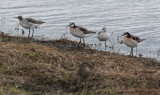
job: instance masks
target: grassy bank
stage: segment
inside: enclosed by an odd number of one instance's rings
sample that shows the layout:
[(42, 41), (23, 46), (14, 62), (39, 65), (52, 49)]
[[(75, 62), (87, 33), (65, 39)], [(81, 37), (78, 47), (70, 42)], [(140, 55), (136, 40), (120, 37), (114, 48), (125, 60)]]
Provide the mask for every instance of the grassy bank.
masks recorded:
[[(36, 40), (32, 40), (25, 38), (8, 36), (1, 33), (0, 38), (1, 39), (0, 44), (0, 95), (156, 95), (160, 94), (160, 63), (153, 59), (144, 58), (130, 57), (113, 53), (100, 51), (87, 48), (77, 48), (74, 46), (78, 43), (76, 42), (65, 39), (62, 39), (50, 41)], [(87, 62), (90, 66), (92, 73), (89, 79), (88, 78), (87, 89), (84, 89), (83, 84), (79, 85), (77, 83), (77, 70), (81, 63)]]

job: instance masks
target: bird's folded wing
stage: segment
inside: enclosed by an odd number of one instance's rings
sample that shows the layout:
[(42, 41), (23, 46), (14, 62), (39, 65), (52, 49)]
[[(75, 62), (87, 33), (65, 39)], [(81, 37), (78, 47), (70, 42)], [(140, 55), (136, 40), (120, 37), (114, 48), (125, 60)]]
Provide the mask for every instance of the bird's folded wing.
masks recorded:
[(45, 22), (37, 20), (30, 18), (26, 18), (27, 21), (34, 24), (40, 24), (45, 23)]
[(97, 32), (90, 31), (82, 27), (78, 26), (76, 27), (79, 28), (84, 34), (88, 34), (95, 33)]
[(132, 39), (138, 42), (139, 43), (145, 40), (147, 39), (140, 39), (139, 37), (135, 36), (132, 35)]

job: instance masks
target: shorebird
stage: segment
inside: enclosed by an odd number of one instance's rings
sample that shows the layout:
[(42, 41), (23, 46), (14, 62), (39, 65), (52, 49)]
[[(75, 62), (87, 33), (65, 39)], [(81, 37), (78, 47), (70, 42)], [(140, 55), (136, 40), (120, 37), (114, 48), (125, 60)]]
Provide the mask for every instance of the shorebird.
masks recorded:
[(30, 32), (31, 28), (33, 32), (32, 33), (32, 38), (34, 33), (34, 28), (36, 28), (40, 25), (44, 23), (45, 23), (45, 22), (38, 20), (36, 20), (32, 18), (24, 18), (21, 16), (17, 16), (19, 17), (14, 17), (18, 19), (19, 19), (19, 24), (24, 28), (29, 29), (28, 39), (30, 35)]
[(126, 46), (131, 47), (131, 51), (130, 56), (133, 56), (133, 48), (138, 46), (139, 43), (147, 39), (140, 39), (139, 37), (131, 35), (129, 32), (125, 32), (122, 36), (124, 36), (123, 41), (124, 42)]
[(85, 82), (84, 87), (85, 88), (86, 88), (86, 84), (88, 83), (86, 83), (88, 78), (90, 75), (90, 68), (89, 68), (87, 63), (82, 63), (79, 68), (77, 72), (78, 84), (79, 86), (80, 82), (84, 81)]
[(83, 45), (85, 46), (84, 38), (96, 33), (96, 32), (91, 31), (84, 28), (80, 26), (76, 26), (74, 22), (70, 23), (69, 23), (68, 27), (70, 27), (70, 33), (74, 36), (80, 38), (80, 41), (77, 46), (78, 48), (81, 42), (81, 39), (83, 39)]
[(89, 68), (87, 63), (82, 63), (79, 68), (77, 73), (78, 75), (78, 80), (82, 81), (87, 79), (90, 75), (90, 68)]
[(105, 41), (105, 51), (106, 49), (106, 41), (111, 41), (109, 40), (110, 38), (110, 34), (107, 32), (105, 27), (101, 29), (103, 30), (98, 33), (98, 37), (97, 37), (99, 41)]

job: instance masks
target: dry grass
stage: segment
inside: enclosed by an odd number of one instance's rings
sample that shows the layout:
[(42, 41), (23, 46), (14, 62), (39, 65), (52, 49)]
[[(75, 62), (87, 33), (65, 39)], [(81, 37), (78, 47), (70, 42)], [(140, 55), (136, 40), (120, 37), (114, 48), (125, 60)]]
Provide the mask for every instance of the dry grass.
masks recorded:
[[(45, 41), (29, 40), (26, 38), (13, 37), (4, 35), (1, 35), (0, 37), (2, 40), (0, 43), (0, 78), (1, 76), (0, 85), (0, 95), (18, 95), (16, 94), (24, 95), (61, 95), (59, 94), (68, 95), (158, 95), (160, 92), (160, 64), (153, 59), (142, 58), (130, 57), (122, 55), (118, 55), (113, 53), (100, 51), (91, 49), (86, 49), (80, 48), (78, 49), (74, 46), (78, 43), (64, 39), (57, 40), (51, 41)], [(76, 73), (78, 68), (82, 62), (87, 62), (90, 66), (92, 73), (89, 79), (88, 78), (87, 89), (83, 89), (83, 83), (78, 87), (77, 81), (77, 77)]]

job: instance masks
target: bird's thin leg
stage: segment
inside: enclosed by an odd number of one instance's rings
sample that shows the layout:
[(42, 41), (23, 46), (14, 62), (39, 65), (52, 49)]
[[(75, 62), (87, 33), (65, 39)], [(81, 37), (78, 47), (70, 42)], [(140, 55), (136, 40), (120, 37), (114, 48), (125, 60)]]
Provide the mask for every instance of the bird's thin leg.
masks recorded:
[(133, 47), (132, 49), (132, 57), (133, 55)]
[(30, 28), (29, 30), (28, 39), (30, 35)]
[(34, 30), (34, 29), (32, 27), (33, 33), (32, 31), (32, 36), (33, 38)]
[(22, 28), (22, 36), (23, 36), (25, 32)]
[(133, 48), (131, 46), (131, 51), (130, 56), (133, 56)]
[(88, 86), (87, 88), (88, 84), (86, 80), (85, 82), (84, 87), (85, 92), (87, 92)]
[(131, 47), (130, 56), (132, 55), (132, 49)]
[(105, 51), (106, 49), (106, 40), (105, 42)]
[(132, 49), (132, 57), (133, 55), (133, 47)]
[(83, 37), (83, 45), (85, 48), (85, 42)]
[(78, 48), (81, 42), (81, 38), (80, 37), (80, 41), (77, 46)]
[(108, 40), (111, 44), (112, 44), (110, 40)]

